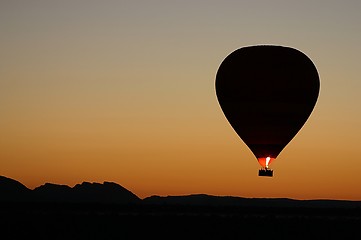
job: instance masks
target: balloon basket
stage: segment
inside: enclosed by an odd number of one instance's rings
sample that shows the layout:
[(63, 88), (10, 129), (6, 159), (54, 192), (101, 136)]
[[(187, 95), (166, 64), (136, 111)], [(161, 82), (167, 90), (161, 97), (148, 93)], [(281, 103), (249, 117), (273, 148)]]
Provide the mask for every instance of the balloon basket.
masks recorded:
[(262, 176), (273, 177), (273, 170), (271, 169), (260, 169), (258, 175), (258, 176)]

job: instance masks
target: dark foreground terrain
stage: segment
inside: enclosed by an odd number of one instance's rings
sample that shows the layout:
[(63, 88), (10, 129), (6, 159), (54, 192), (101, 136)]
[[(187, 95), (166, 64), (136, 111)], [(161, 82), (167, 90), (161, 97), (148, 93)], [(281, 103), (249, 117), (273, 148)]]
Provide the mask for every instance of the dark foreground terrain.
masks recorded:
[(64, 239), (156, 239), (197, 239), (201, 240), (212, 239), (340, 239), (361, 239), (361, 201), (323, 200), (298, 200), (283, 198), (248, 198), (225, 196), (213, 196), (202, 194), (164, 197), (156, 196), (141, 199), (125, 188), (118, 184), (109, 182), (99, 183), (84, 182), (73, 187), (62, 185), (47, 183), (32, 190), (15, 180), (0, 175), (0, 240), (33, 239), (45, 239), (49, 240)]
[(0, 209), (1, 239), (329, 239), (358, 239), (361, 225), (361, 208), (320, 208), (288, 207), (260, 207), (214, 206), (158, 205), (146, 204), (126, 205), (89, 203), (85, 204), (55, 203), (3, 203)]

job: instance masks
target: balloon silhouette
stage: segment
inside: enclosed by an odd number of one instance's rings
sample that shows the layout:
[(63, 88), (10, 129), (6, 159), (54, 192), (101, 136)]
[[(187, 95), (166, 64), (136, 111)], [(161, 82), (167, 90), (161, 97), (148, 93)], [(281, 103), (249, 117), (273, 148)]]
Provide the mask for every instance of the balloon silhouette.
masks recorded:
[(261, 45), (240, 48), (226, 57), (221, 64), (217, 72), (215, 85), (218, 101), (228, 121), (239, 136), (251, 150), (263, 168), (259, 171), (259, 175), (272, 176), (274, 172), (268, 167), (302, 127), (311, 113), (318, 98), (320, 85), (316, 68), (310, 59), (303, 53), (293, 48), (269, 45)]

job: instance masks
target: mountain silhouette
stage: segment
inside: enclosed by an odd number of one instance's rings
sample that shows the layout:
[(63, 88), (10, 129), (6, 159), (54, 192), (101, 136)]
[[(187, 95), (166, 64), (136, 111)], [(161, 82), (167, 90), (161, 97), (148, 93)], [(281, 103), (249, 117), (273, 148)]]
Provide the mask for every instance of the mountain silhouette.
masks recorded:
[(5, 202), (55, 202), (60, 203), (64, 202), (71, 203), (112, 203), (121, 204), (136, 203), (141, 200), (134, 194), (125, 188), (115, 183), (109, 182), (105, 182), (102, 184), (85, 182), (76, 185), (72, 188), (66, 185), (61, 185), (50, 183), (46, 183), (32, 190), (29, 189), (19, 182), (15, 180), (6, 177), (0, 176), (0, 193), (1, 197), (0, 201)]
[(115, 183), (109, 182), (104, 182), (103, 184), (95, 183), (83, 182), (82, 184), (78, 184), (74, 186), (73, 191), (74, 189), (76, 201), (89, 202), (95, 202), (118, 203), (135, 203), (141, 200), (134, 194), (128, 190), (121, 186)]
[(73, 193), (72, 188), (66, 185), (61, 185), (49, 183), (44, 184), (38, 187), (33, 190), (33, 195), (34, 199), (38, 201), (53, 202), (68, 202), (73, 200)]
[(31, 190), (19, 182), (9, 178), (0, 176), (0, 211), (1, 239), (159, 239), (281, 239), (354, 239), (361, 224), (361, 201), (325, 200), (298, 200), (283, 198), (247, 198), (227, 196), (214, 196), (203, 194), (198, 194), (179, 196), (151, 196), (141, 200), (137, 196), (118, 184), (109, 182), (99, 183), (84, 182), (73, 187), (62, 185), (47, 183)]
[(118, 204), (137, 204), (147, 206), (191, 206), (195, 207), (199, 206), (210, 207), (251, 207), (262, 208), (266, 207), (287, 208), (293, 208), (297, 207), (308, 208), (356, 208), (361, 209), (361, 201), (339, 200), (329, 200), (325, 199), (315, 200), (299, 200), (284, 198), (248, 198), (229, 196), (215, 196), (203, 194), (197, 194), (178, 196), (152, 196), (141, 199), (133, 193), (120, 185), (112, 182), (96, 183), (84, 182), (73, 187), (50, 183), (46, 183), (32, 190), (17, 181), (0, 175), (0, 202), (27, 202), (70, 203), (95, 203)]
[(0, 193), (1, 199), (0, 201), (25, 201), (29, 199), (30, 194), (31, 190), (26, 187), (26, 186), (15, 180), (2, 176), (0, 176)]

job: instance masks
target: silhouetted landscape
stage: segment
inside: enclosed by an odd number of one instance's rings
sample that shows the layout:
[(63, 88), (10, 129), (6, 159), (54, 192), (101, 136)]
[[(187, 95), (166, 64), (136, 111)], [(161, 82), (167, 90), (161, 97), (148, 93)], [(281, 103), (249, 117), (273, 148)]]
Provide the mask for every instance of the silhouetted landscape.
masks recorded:
[(361, 201), (331, 200), (298, 200), (283, 198), (247, 198), (227, 196), (212, 196), (204, 194), (181, 196), (153, 196), (141, 199), (125, 188), (116, 183), (106, 182), (102, 184), (84, 182), (73, 187), (48, 183), (31, 190), (16, 180), (0, 176), (0, 195), (1, 233), (2, 239), (23, 239), (32, 237), (38, 239), (138, 239), (142, 238), (155, 239), (238, 239), (249, 238), (258, 239), (262, 238), (273, 239), (312, 239), (319, 238), (324, 239), (328, 237), (346, 239), (358, 236), (358, 228), (361, 224)]

